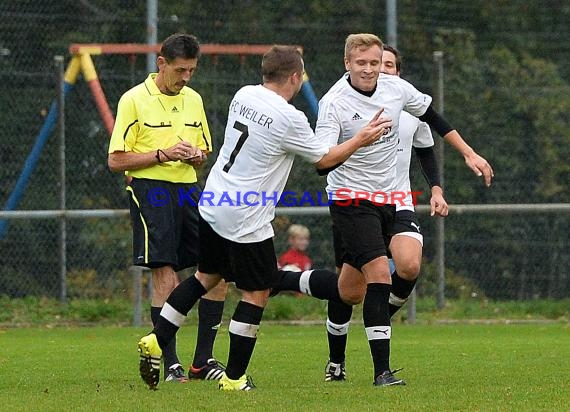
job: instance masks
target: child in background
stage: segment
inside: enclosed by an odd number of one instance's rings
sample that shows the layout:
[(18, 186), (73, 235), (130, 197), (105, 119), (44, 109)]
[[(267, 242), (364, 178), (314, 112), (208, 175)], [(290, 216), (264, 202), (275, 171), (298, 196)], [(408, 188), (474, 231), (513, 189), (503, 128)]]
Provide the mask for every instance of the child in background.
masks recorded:
[(308, 228), (302, 225), (294, 224), (288, 228), (288, 241), (290, 248), (278, 258), (278, 265), (280, 270), (301, 271), (310, 270), (312, 267), (312, 262), (306, 253), (305, 253), (310, 241), (310, 232)]

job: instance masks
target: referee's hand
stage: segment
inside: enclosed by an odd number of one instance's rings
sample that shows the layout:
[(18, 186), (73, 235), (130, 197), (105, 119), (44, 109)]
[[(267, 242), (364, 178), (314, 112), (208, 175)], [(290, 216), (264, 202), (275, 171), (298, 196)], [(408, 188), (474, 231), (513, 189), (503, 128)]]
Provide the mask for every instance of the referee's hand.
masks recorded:
[(206, 152), (201, 151), (199, 148), (195, 148), (193, 155), (183, 160), (184, 162), (193, 166), (194, 167), (199, 167), (203, 165), (207, 160), (207, 156)]

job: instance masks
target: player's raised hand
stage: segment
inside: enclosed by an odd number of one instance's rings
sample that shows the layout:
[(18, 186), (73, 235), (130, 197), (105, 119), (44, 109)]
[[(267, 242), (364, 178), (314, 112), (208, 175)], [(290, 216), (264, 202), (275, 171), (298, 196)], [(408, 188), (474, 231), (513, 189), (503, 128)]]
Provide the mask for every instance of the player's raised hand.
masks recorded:
[(384, 111), (384, 108), (380, 108), (378, 111), (371, 120), (368, 125), (372, 127), (376, 127), (381, 126), (382, 130), (380, 131), (380, 135), (384, 135), (390, 131), (392, 126), (392, 120), (386, 117), (381, 117), (381, 115)]
[(392, 126), (392, 120), (388, 118), (380, 116), (384, 110), (382, 107), (374, 116), (366, 126), (361, 129), (359, 133), (355, 137), (359, 137), (363, 146), (371, 144), (390, 131)]
[(384, 110), (384, 108), (380, 108), (373, 117), (369, 123), (370, 124), (377, 122)]
[(473, 151), (473, 152), (465, 156), (465, 161), (468, 167), (478, 176), (483, 176), (485, 184), (488, 188), (492, 183), (492, 179), (494, 176), (494, 172), (490, 164), (484, 158)]

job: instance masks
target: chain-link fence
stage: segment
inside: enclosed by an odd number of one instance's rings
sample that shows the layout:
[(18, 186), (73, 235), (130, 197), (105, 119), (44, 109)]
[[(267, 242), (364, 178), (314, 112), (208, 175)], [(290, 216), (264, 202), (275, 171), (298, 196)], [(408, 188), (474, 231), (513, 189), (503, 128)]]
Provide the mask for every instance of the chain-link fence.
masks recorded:
[[(450, 149), (445, 152), (446, 196), (450, 204), (569, 203), (570, 159), (569, 103), (569, 7), (560, 1), (559, 7), (546, 8), (526, 2), (453, 1), (398, 1), (398, 45), (404, 56), (402, 75), (423, 91), (431, 93), (433, 81), (432, 52), (441, 49), (445, 57), (445, 116), (496, 169), (495, 184), (488, 190), (468, 171), (460, 157)], [(60, 207), (59, 143), (55, 132), (48, 133), (44, 143), (39, 140), (58, 87), (53, 56), (63, 55), (68, 65), (70, 43), (145, 43), (146, 33), (145, 1), (23, 1), (0, 3), (0, 83), (0, 116), (3, 126), (0, 139), (0, 203), (9, 210), (51, 210)], [(554, 213), (493, 213), (453, 214), (446, 219), (446, 293), (453, 297), (471, 293), (498, 299), (559, 298), (570, 297), (568, 240), (569, 214), (564, 210)], [(386, 27), (385, 1), (245, 2), (244, 8), (229, 1), (159, 1), (158, 39), (176, 31), (194, 32), (203, 43), (260, 44), (282, 43), (303, 45), (307, 72), (319, 98), (341, 74), (344, 39), (348, 33), (364, 31), (383, 34)], [(123, 209), (128, 206), (122, 177), (109, 171), (106, 164), (108, 136), (87, 83), (81, 76), (66, 97), (66, 209)], [(68, 297), (103, 297), (130, 294), (131, 231), (129, 217), (67, 219), (66, 292)], [(0, 294), (60, 296), (60, 222), (56, 219), (19, 219), (4, 221), (0, 241)], [(259, 82), (259, 56), (203, 56), (191, 84), (203, 96), (216, 148), (221, 146), (228, 102), (242, 84)], [(92, 55), (96, 70), (112, 112), (123, 92), (147, 76), (145, 55)], [(333, 268), (330, 219), (327, 215), (279, 217), (275, 222), (277, 252), (286, 248), (285, 232), (289, 223), (303, 223), (311, 229), (310, 253), (316, 266)], [(421, 215), (425, 240), (423, 277), (418, 293), (435, 294), (434, 219)], [(296, 161), (287, 189), (298, 192), (321, 192), (325, 183), (304, 161)], [(308, 103), (300, 95), (294, 102), (315, 123)], [(416, 166), (411, 174), (415, 189), (426, 190)], [(420, 203), (427, 203), (427, 196), (419, 196)]]

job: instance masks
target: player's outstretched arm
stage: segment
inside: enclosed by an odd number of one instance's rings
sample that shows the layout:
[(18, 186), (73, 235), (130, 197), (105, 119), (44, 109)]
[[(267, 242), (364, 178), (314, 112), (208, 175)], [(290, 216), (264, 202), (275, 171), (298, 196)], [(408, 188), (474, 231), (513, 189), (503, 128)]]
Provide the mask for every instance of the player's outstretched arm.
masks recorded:
[(467, 166), (478, 176), (483, 176), (486, 186), (490, 186), (494, 173), (489, 163), (482, 157), (475, 152), (463, 139), (457, 130), (451, 127), (445, 119), (434, 110), (432, 106), (429, 106), (424, 114), (418, 117), (435, 129), (437, 133), (447, 141), (464, 156)]
[(477, 153), (467, 144), (456, 130), (452, 130), (442, 137), (453, 146), (458, 152), (462, 154), (468, 167), (478, 176), (483, 176), (487, 188), (491, 185), (494, 172), (490, 164), (481, 156)]

